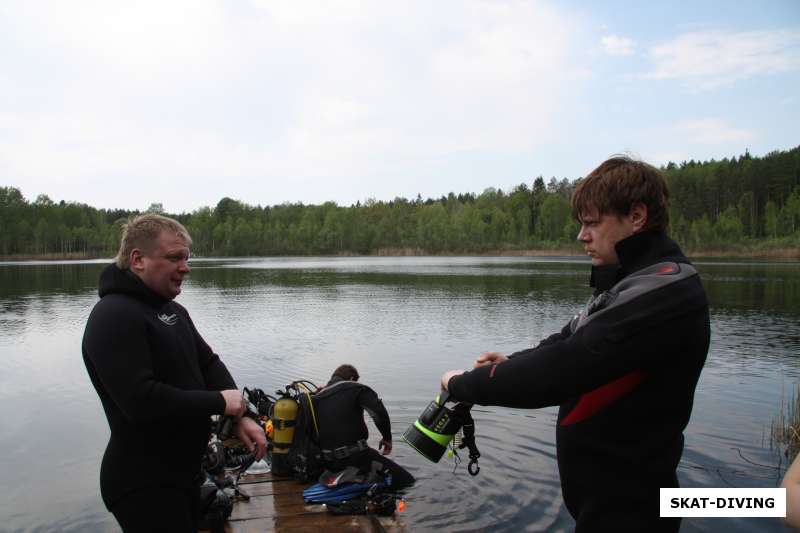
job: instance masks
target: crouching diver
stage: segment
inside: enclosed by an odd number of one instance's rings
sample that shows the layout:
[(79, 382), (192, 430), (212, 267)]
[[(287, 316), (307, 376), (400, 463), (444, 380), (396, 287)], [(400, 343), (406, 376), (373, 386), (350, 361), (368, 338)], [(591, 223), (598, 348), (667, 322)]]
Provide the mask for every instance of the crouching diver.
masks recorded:
[[(373, 469), (373, 462), (377, 462), (391, 474), (391, 488), (402, 488), (414, 483), (414, 478), (409, 472), (387, 457), (392, 449), (391, 423), (387, 410), (374, 390), (364, 384), (358, 383), (359, 375), (355, 367), (344, 363), (336, 369), (327, 385), (313, 397), (319, 426), (319, 436), (318, 440), (325, 468), (331, 472), (340, 472), (349, 467), (355, 467), (362, 473), (370, 473)], [(367, 445), (368, 432), (363, 414), (365, 410), (369, 413), (382, 436), (379, 446), (381, 453)]]

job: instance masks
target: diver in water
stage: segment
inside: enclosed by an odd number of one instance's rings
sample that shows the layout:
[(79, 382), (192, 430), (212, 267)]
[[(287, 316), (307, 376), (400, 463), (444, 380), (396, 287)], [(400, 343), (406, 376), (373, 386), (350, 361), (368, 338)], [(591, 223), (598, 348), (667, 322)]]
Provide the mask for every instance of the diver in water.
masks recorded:
[[(349, 466), (355, 466), (362, 473), (369, 473), (373, 467), (373, 462), (377, 462), (390, 472), (392, 479), (392, 486), (396, 488), (403, 487), (413, 484), (414, 478), (411, 474), (386, 456), (392, 452), (392, 439), (390, 418), (382, 402), (374, 390), (364, 384), (358, 383), (359, 375), (355, 367), (344, 363), (336, 369), (327, 385), (313, 397), (319, 426), (318, 442), (325, 467), (332, 472), (342, 471)], [(380, 452), (367, 445), (368, 431), (364, 418), (364, 410), (371, 416), (382, 437), (379, 443)]]

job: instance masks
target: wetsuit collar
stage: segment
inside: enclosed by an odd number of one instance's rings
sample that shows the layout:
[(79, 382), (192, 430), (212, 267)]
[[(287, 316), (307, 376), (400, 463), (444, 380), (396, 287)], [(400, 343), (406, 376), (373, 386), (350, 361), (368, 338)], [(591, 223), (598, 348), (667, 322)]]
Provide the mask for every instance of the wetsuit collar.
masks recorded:
[(593, 266), (590, 279), (590, 286), (594, 288), (596, 293), (608, 290), (624, 277), (645, 267), (660, 261), (672, 261), (689, 263), (675, 242), (670, 239), (663, 231), (648, 230), (630, 236), (618, 242), (615, 247), (619, 263), (615, 265)]
[(114, 262), (105, 268), (101, 274), (99, 286), (99, 295), (101, 298), (109, 294), (118, 293), (126, 294), (134, 297), (154, 307), (159, 307), (170, 301), (154, 292), (137, 276), (127, 269), (123, 270), (117, 267)]
[(322, 399), (332, 395), (341, 390), (349, 390), (353, 387), (363, 387), (364, 385), (354, 381), (346, 380), (338, 376), (334, 376), (314, 397), (318, 399)]
[(357, 382), (352, 381), (343, 379), (339, 376), (333, 376), (323, 389), (324, 390), (329, 390), (337, 386), (350, 383), (351, 384), (357, 384)]
[(616, 265), (591, 266), (590, 283), (590, 287), (594, 288), (596, 293), (602, 292), (612, 287), (620, 278), (620, 265), (614, 264)]

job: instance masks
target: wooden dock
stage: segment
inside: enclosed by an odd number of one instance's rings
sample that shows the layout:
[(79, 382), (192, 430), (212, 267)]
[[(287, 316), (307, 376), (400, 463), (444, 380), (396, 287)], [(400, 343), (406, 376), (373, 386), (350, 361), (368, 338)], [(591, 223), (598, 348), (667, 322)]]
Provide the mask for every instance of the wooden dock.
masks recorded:
[(384, 517), (373, 515), (361, 515), (339, 516), (328, 513), (325, 507), (319, 504), (308, 505), (304, 502), (302, 491), (310, 485), (303, 485), (291, 478), (273, 477), (271, 473), (243, 476), (238, 487), (250, 496), (250, 501), (237, 501), (225, 529), (226, 533), (250, 533), (270, 531), (279, 532), (301, 532), (318, 533), (322, 531), (351, 532), (406, 532), (398, 512), (392, 517)]

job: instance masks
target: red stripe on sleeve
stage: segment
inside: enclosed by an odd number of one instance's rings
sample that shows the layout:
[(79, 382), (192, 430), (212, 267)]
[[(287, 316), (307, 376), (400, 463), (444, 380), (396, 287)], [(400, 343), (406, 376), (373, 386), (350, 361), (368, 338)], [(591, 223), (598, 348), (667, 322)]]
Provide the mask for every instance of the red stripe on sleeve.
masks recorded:
[(559, 425), (564, 426), (576, 423), (589, 418), (601, 409), (613, 403), (620, 398), (630, 392), (643, 381), (646, 376), (644, 372), (637, 370), (599, 387), (581, 396), (577, 404), (561, 422)]

